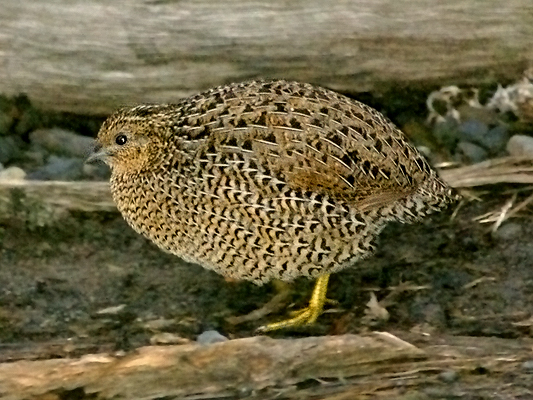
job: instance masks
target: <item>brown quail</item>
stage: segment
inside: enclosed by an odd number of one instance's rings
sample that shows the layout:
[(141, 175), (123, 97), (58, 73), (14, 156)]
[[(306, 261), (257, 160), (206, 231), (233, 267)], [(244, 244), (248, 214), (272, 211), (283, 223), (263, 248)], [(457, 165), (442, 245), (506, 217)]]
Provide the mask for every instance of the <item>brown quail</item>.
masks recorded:
[(388, 221), (413, 222), (442, 208), (456, 198), (416, 149), (407, 142), (403, 134), (379, 112), (361, 103), (329, 90), (306, 84), (280, 81), (255, 81), (218, 87), (171, 105), (144, 105), (118, 111), (105, 121), (98, 135), (95, 153), (89, 159), (102, 159), (112, 168), (111, 189), (119, 210), (131, 226), (166, 251), (231, 278), (249, 280), (259, 284), (275, 279), (290, 281), (299, 276), (318, 278), (310, 304), (294, 318), (262, 327), (264, 331), (313, 323), (321, 312), (325, 301), (329, 275), (352, 265), (373, 253), (375, 239)]

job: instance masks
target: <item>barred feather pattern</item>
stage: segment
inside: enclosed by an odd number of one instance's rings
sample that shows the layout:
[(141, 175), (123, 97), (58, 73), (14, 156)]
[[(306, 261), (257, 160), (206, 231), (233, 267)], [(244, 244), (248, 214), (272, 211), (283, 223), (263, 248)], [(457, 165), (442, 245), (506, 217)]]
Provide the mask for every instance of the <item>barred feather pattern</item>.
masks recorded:
[[(112, 169), (112, 193), (120, 211), (131, 226), (166, 251), (231, 278), (250, 280), (260, 284), (275, 278), (290, 281), (299, 276), (314, 277), (341, 270), (368, 256), (374, 251), (376, 238), (388, 221), (414, 222), (450, 203), (456, 196), (397, 128), (376, 110), (332, 91), (301, 83), (282, 81), (254, 81), (215, 88), (172, 105), (145, 105), (118, 111), (105, 122), (97, 138), (98, 145), (109, 151), (108, 162)], [(127, 135), (128, 143), (121, 147), (115, 144), (116, 136)]]

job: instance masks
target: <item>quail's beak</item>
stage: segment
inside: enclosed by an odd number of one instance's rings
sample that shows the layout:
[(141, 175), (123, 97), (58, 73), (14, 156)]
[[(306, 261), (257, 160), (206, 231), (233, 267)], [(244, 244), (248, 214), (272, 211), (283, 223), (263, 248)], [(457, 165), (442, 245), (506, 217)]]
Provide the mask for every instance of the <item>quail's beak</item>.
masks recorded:
[(89, 156), (86, 161), (86, 163), (94, 163), (97, 161), (102, 161), (106, 163), (109, 156), (109, 152), (105, 149), (103, 149), (101, 144), (97, 143), (95, 143), (92, 153)]

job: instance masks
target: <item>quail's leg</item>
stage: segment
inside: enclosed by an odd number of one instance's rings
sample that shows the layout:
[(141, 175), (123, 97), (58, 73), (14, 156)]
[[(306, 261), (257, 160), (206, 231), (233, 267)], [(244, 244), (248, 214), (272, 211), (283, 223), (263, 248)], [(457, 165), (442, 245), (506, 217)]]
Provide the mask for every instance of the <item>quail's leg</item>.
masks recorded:
[(322, 312), (324, 305), (327, 301), (326, 296), (328, 283), (330, 274), (326, 274), (317, 279), (309, 304), (309, 306), (297, 312), (297, 315), (293, 318), (270, 324), (259, 327), (256, 331), (262, 333), (285, 328), (307, 325), (314, 323), (318, 317)]

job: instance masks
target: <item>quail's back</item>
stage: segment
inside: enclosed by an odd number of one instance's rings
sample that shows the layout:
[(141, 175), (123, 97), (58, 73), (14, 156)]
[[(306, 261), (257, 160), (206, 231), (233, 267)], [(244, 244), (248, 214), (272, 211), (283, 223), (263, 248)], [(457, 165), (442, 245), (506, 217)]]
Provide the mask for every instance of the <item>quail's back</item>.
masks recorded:
[(402, 133), (376, 110), (334, 92), (306, 84), (283, 81), (256, 81), (218, 87), (173, 105), (146, 105), (119, 111), (105, 122), (98, 136), (98, 153), (112, 168), (112, 193), (120, 211), (131, 226), (165, 250), (229, 277), (262, 283), (274, 278), (289, 281), (299, 276), (316, 277), (340, 270), (371, 254), (377, 236), (388, 221), (412, 222), (440, 209), (452, 200), (451, 191), (437, 176), (417, 150), (408, 143)]

